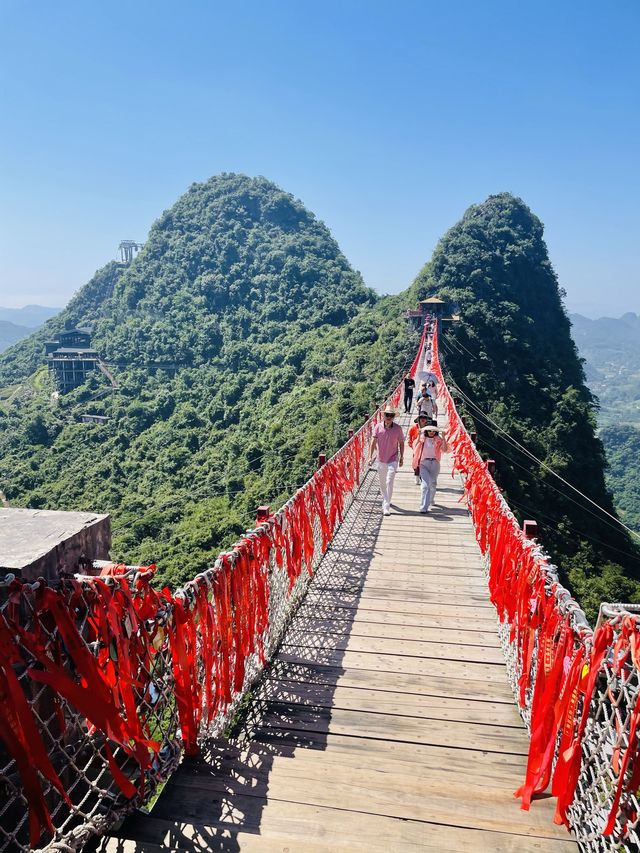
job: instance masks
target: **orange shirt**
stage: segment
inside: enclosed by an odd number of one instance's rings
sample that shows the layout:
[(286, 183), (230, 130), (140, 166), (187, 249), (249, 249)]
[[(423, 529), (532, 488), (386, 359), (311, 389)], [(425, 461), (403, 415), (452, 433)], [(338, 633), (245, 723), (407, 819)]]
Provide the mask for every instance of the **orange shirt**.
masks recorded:
[(418, 424), (413, 424), (408, 431), (407, 440), (409, 447), (413, 448), (413, 444), (419, 435), (419, 429), (420, 429)]

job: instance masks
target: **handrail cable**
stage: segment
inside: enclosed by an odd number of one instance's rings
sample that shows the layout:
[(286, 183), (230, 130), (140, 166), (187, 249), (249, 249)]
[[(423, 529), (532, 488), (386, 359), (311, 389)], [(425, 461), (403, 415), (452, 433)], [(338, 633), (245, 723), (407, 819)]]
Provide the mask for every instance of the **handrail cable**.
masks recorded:
[(450, 340), (443, 338), (439, 342), (441, 346), (446, 341), (447, 345), (452, 345), (457, 347), (459, 352), (461, 347), (472, 359), (477, 360), (479, 356), (470, 352), (470, 350), (463, 345), (462, 342), (454, 338)]
[[(528, 512), (534, 512), (541, 517), (557, 523), (561, 523), (565, 524), (567, 528), (596, 543), (602, 545), (623, 555), (640, 562), (640, 556), (631, 552), (611, 545), (583, 531), (568, 523), (563, 519), (557, 516), (553, 516), (536, 509), (527, 506), (513, 499), (513, 495), (509, 495), (509, 504)], [(495, 452), (498, 453), (513, 464), (527, 473), (531, 474), (531, 470), (500, 449), (497, 445), (491, 443), (483, 437), (483, 444), (485, 444)], [(549, 487), (580, 507), (583, 508), (595, 517), (598, 517), (586, 507), (582, 507), (578, 502), (565, 493), (558, 489), (550, 483), (545, 481), (540, 481), (542, 485)]]
[[(458, 393), (462, 396), (466, 403), (477, 410), (477, 412), (504, 435), (510, 443), (542, 468), (550, 473), (591, 504), (601, 511), (602, 513), (622, 527), (640, 542), (640, 535), (615, 516), (602, 507), (596, 502), (590, 498), (551, 468), (548, 464), (544, 462), (537, 457), (530, 451), (522, 445), (482, 410), (457, 386), (453, 386)], [(599, 520), (616, 530), (614, 525), (609, 522), (605, 522), (603, 518)], [(599, 517), (586, 507), (582, 507), (595, 517)], [(566, 499), (573, 500), (569, 496), (565, 494)], [(572, 501), (580, 506), (575, 500)], [(561, 495), (564, 493), (559, 490)]]
[[(569, 494), (553, 485), (552, 483), (542, 480), (541, 484), (551, 489), (592, 516), (602, 523), (614, 530), (618, 531), (617, 527), (601, 517), (587, 506), (585, 506), (576, 500)], [(530, 469), (518, 463), (510, 456), (498, 447), (490, 442), (483, 436), (482, 442), (511, 461), (527, 473), (531, 473)], [(480, 422), (491, 427), (490, 422), (481, 416), (476, 414), (474, 417)], [(522, 452), (518, 446), (512, 442), (509, 442), (513, 448)], [(636, 555), (635, 559), (640, 559)], [(627, 553), (622, 550), (621, 553)]]
[(501, 433), (515, 446), (534, 461), (542, 468), (550, 473), (583, 498), (623, 528), (640, 542), (640, 535), (614, 515), (606, 510), (597, 503), (582, 492), (559, 474), (550, 466), (539, 458), (514, 438), (475, 403), (469, 397), (466, 393), (462, 391), (457, 383), (450, 382), (451, 387), (474, 409), (490, 423)]

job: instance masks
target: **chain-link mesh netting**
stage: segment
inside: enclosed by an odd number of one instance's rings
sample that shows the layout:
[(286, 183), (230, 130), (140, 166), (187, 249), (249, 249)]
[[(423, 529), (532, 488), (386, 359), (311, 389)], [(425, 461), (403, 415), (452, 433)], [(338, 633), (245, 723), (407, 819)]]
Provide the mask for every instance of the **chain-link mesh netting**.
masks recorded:
[[(199, 737), (221, 734), (278, 645), (365, 474), (365, 454), (374, 426), (380, 421), (382, 406), (330, 460), (282, 507), (175, 594), (152, 588), (153, 568), (117, 567), (102, 577), (70, 576), (51, 586), (42, 580), (30, 585), (7, 575), (0, 585), (0, 851), (76, 850), (93, 835), (102, 833), (137, 806), (150, 802), (186, 752), (195, 752)], [(397, 406), (402, 389), (399, 384), (388, 400)]]

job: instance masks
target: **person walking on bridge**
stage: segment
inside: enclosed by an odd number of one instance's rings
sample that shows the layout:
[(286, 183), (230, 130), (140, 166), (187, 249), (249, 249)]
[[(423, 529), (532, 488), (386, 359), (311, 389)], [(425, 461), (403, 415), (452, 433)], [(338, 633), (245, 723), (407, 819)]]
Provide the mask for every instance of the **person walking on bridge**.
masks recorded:
[(405, 413), (410, 413), (412, 405), (415, 385), (415, 381), (411, 375), (412, 374), (407, 374), (404, 379), (404, 409)]
[(416, 409), (419, 414), (426, 414), (429, 420), (433, 419), (437, 417), (437, 406), (433, 398), (425, 384), (416, 400)]
[(427, 514), (434, 501), (438, 474), (440, 470), (441, 454), (449, 451), (445, 436), (439, 436), (440, 429), (434, 422), (421, 429), (420, 439), (414, 445), (412, 464), (414, 469), (419, 468), (421, 481), (421, 494), (420, 513)]
[(424, 379), (423, 383), (432, 394), (434, 398), (437, 397), (437, 376), (433, 371), (429, 370), (423, 373)]
[[(418, 414), (413, 424), (408, 431), (407, 440), (408, 445), (413, 451), (416, 443), (419, 439), (421, 430), (427, 426), (430, 420), (426, 412), (423, 412)], [(417, 486), (421, 484), (419, 466), (414, 468), (414, 473)]]
[(390, 515), (390, 508), (395, 477), (398, 467), (403, 465), (404, 449), (404, 435), (401, 426), (393, 421), (397, 413), (389, 403), (385, 408), (383, 415), (383, 422), (377, 425), (373, 432), (369, 455), (369, 465), (373, 463), (374, 456), (377, 451), (379, 480), (382, 499), (382, 510), (384, 515)]

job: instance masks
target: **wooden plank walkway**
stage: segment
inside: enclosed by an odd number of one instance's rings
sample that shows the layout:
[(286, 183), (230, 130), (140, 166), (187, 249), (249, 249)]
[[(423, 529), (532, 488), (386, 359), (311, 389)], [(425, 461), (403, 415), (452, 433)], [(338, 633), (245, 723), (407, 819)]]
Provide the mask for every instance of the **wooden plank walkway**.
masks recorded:
[(408, 463), (397, 475), (392, 516), (382, 518), (376, 472), (369, 472), (286, 637), (279, 654), (256, 691), (235, 741), (216, 740), (198, 759), (186, 759), (162, 793), (150, 816), (138, 815), (125, 823), (117, 838), (104, 839), (98, 847), (110, 853), (167, 849), (324, 853), (331, 851), (495, 851), (567, 853), (578, 849), (566, 831), (553, 825), (554, 800), (537, 801), (530, 812), (522, 812), (512, 793), (523, 781), (528, 741), (510, 691), (471, 522), (460, 501), (462, 486), (450, 477), (449, 459), (444, 457), (434, 512), (426, 517), (418, 513), (418, 488)]

